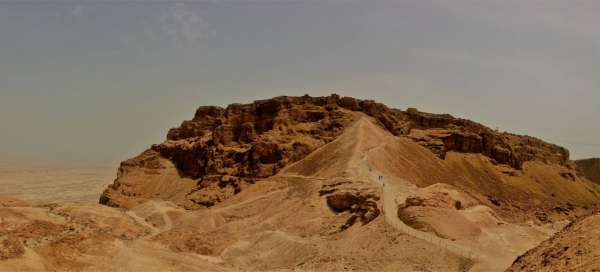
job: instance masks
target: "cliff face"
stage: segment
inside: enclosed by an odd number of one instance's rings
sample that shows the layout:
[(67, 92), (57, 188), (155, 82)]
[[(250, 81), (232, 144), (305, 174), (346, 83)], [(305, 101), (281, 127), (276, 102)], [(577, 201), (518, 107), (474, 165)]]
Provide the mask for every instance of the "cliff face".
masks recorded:
[(495, 160), (497, 163), (509, 165), (514, 168), (521, 169), (524, 162), (538, 160), (549, 163), (566, 164), (569, 159), (569, 151), (559, 146), (547, 143), (534, 137), (514, 135), (506, 132), (502, 133), (472, 121), (455, 118), (449, 115), (443, 115), (424, 113), (419, 112), (415, 109), (410, 109), (405, 113), (408, 117), (410, 130), (407, 136), (418, 142), (443, 158), (448, 151), (454, 151), (468, 153), (480, 153)]
[(334, 140), (363, 113), (372, 117), (383, 127), (396, 136), (408, 138), (431, 150), (443, 160), (449, 151), (483, 154), (497, 163), (520, 169), (524, 162), (534, 160), (565, 165), (569, 162), (568, 150), (532, 137), (501, 133), (474, 122), (445, 115), (422, 113), (413, 108), (403, 112), (372, 101), (332, 95), (327, 97), (278, 97), (249, 104), (232, 104), (225, 108), (211, 106), (199, 108), (192, 120), (184, 121), (180, 127), (169, 130), (166, 142), (153, 146), (141, 155), (122, 163), (117, 180), (101, 196), (100, 203), (112, 206), (130, 207), (141, 200), (151, 198), (168, 199), (188, 208), (213, 205), (243, 190), (258, 180), (273, 176), (284, 167), (302, 159), (316, 149)]
[[(259, 101), (249, 104), (232, 104), (225, 108), (211, 106), (199, 108), (192, 120), (184, 121), (180, 127), (171, 129), (168, 133), (166, 142), (154, 145), (141, 156), (128, 161), (121, 165), (120, 173), (131, 172), (145, 167), (137, 162), (161, 158), (162, 162), (155, 163), (154, 168), (163, 168), (162, 164), (173, 164), (181, 177), (196, 182), (184, 196), (179, 196), (176, 202), (190, 208), (196, 206), (211, 206), (239, 192), (257, 180), (272, 176), (285, 166), (301, 159), (317, 148), (334, 140), (353, 119), (352, 114), (337, 105), (335, 97), (280, 97), (272, 99)], [(135, 198), (153, 197), (156, 193), (161, 197), (171, 198), (167, 196), (160, 196), (161, 192), (148, 191), (140, 195), (138, 187), (150, 187), (143, 185), (138, 175), (119, 175), (115, 183), (106, 190), (100, 203), (116, 206), (126, 206)], [(165, 174), (160, 171), (147, 173), (152, 179)]]
[(600, 184), (600, 158), (592, 158), (590, 159), (578, 160), (575, 162), (577, 166), (577, 171), (582, 175), (589, 179), (589, 180), (598, 184)]

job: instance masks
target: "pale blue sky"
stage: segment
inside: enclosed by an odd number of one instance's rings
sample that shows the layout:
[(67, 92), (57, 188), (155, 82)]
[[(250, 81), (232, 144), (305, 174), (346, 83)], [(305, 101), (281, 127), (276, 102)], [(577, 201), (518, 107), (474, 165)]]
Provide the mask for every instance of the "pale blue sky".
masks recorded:
[(223, 105), (282, 95), (325, 95), (333, 92), (361, 98), (371, 98), (398, 108), (413, 106), (425, 111), (449, 113), (513, 132), (533, 135), (568, 147), (575, 158), (600, 156), (600, 130), (597, 119), (600, 115), (600, 1), (520, 1), (512, 0), (480, 1), (410, 0), (369, 1), (217, 0), (210, 1), (128, 0), (0, 0), (0, 157), (86, 164), (112, 164), (137, 154), (153, 143), (162, 142), (168, 129), (191, 117), (198, 105)]

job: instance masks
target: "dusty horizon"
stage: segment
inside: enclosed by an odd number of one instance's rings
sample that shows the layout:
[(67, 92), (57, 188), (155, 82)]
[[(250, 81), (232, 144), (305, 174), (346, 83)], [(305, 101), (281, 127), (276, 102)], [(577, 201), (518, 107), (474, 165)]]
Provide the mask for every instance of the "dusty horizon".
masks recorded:
[[(583, 163), (570, 161), (566, 149), (529, 136), (506, 134), (472, 121), (414, 110), (398, 111), (373, 101), (332, 95), (323, 97), (279, 97), (226, 108), (205, 107), (198, 110), (195, 118), (169, 131), (166, 141), (153, 145), (118, 166), (116, 178), (114, 168), (43, 168), (0, 164), (0, 216), (0, 270), (39, 271), (115, 271), (167, 270), (188, 271), (415, 271), (528, 271), (532, 268), (597, 268), (598, 236), (595, 227), (600, 209), (600, 159)], [(561, 243), (560, 254), (550, 255)]]
[[(143, 146), (138, 149), (137, 145), (142, 145), (147, 146), (152, 143), (143, 142), (135, 139), (123, 138), (119, 140), (125, 142), (128, 147), (123, 150), (116, 151), (109, 149), (111, 153), (104, 151), (92, 151), (84, 149), (83, 152), (75, 150), (53, 150), (59, 154), (63, 154), (65, 158), (56, 157), (50, 158), (45, 154), (38, 156), (32, 156), (23, 151), (22, 147), (12, 146), (17, 151), (13, 153), (7, 152), (0, 157), (0, 164), (11, 164), (22, 167), (30, 166), (37, 167), (54, 167), (59, 168), (72, 167), (99, 168), (114, 167), (119, 165), (122, 161), (135, 155), (144, 150)], [(498, 126), (471, 118), (446, 112), (442, 112), (428, 111), (432, 113), (443, 114), (449, 113), (455, 117), (473, 120), (491, 128), (520, 135), (527, 135), (535, 137), (566, 148), (570, 151), (571, 159), (576, 160), (600, 157), (600, 146), (593, 143), (577, 142), (572, 142), (561, 140), (553, 141), (544, 135), (540, 135), (528, 134), (523, 132), (506, 130)], [(253, 102), (254, 100), (248, 101), (237, 101), (229, 103), (214, 105), (203, 104), (194, 107), (183, 120), (188, 120), (192, 118), (195, 111), (198, 107), (205, 106), (217, 106), (225, 108), (230, 104)], [(167, 131), (171, 128), (178, 126), (181, 122), (175, 122), (169, 126), (159, 129), (162, 135), (154, 135), (155, 139), (154, 142), (160, 142), (166, 139)], [(394, 107), (394, 108), (405, 109), (409, 107), (414, 107), (420, 110), (424, 108), (413, 106)], [(73, 152), (79, 156), (74, 157), (68, 152)], [(271, 98), (270, 97), (254, 99), (259, 100)], [(283, 96), (302, 96), (300, 95), (280, 95)], [(374, 101), (386, 104), (384, 101)], [(370, 100), (370, 98), (362, 98)]]
[(448, 113), (514, 133), (532, 135), (568, 148), (575, 159), (600, 156), (600, 127), (593, 125), (600, 114), (600, 80), (596, 74), (600, 67), (600, 37), (597, 32), (599, 3), (594, 1), (565, 2), (561, 1), (461, 1), (450, 4), (446, 1), (262, 1), (198, 1), (146, 3), (142, 1), (99, 1), (80, 3), (72, 1), (10, 1), (0, 1), (0, 118), (3, 130), (0, 153), (3, 158), (86, 164), (115, 164), (138, 153), (150, 144), (162, 141), (168, 129), (191, 117), (198, 106), (249, 102), (281, 95), (327, 95), (333, 92), (362, 99), (371, 99), (399, 108), (416, 107), (428, 112)]
[(420, 271), (518, 272), (531, 271), (600, 271), (600, 93), (600, 1), (520, 0), (57, 0), (0, 0), (0, 271), (227, 271), (375, 271), (379, 272)]

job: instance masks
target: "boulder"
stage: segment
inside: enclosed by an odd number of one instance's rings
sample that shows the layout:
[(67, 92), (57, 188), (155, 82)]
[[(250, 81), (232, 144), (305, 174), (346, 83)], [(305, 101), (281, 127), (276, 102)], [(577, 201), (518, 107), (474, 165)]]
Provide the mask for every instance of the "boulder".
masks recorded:
[(346, 212), (350, 212), (351, 215), (344, 225), (341, 226), (341, 230), (344, 230), (355, 224), (357, 220), (360, 220), (363, 225), (367, 224), (379, 216), (381, 213), (373, 196), (366, 196), (355, 193), (346, 192), (342, 193), (337, 193), (332, 195), (328, 195), (326, 198), (328, 206), (336, 213)]
[(349, 210), (355, 205), (357, 205), (361, 203), (361, 199), (358, 197), (352, 194), (348, 193), (344, 193), (342, 194), (338, 194), (327, 196), (327, 202), (328, 206), (336, 212), (343, 212)]

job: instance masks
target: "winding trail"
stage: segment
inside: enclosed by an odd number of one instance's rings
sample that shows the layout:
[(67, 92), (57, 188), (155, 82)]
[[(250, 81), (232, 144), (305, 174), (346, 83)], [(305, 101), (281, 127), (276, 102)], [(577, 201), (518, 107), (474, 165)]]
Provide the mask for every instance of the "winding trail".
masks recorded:
[[(479, 252), (475, 252), (471, 247), (456, 242), (441, 238), (431, 233), (418, 230), (411, 227), (402, 222), (398, 216), (398, 203), (404, 203), (407, 197), (418, 192), (419, 188), (415, 185), (401, 178), (391, 175), (386, 175), (369, 163), (369, 155), (379, 152), (385, 152), (385, 148), (394, 143), (398, 138), (379, 126), (367, 116), (361, 116), (346, 132), (331, 143), (336, 145), (336, 149), (332, 149), (326, 145), (314, 151), (312, 156), (318, 157), (322, 156), (331, 159), (331, 163), (323, 161), (317, 161), (321, 164), (313, 165), (316, 169), (313, 175), (307, 176), (299, 174), (303, 171), (282, 171), (279, 176), (328, 180), (335, 177), (340, 177), (371, 182), (381, 189), (382, 208), (385, 222), (400, 231), (412, 237), (425, 241), (463, 257), (471, 260), (475, 263), (469, 271), (499, 271), (504, 270), (494, 265), (494, 260)], [(328, 168), (332, 171), (323, 170)]]
[[(369, 155), (373, 152), (380, 152), (387, 144), (396, 139), (396, 137), (388, 134), (385, 139), (376, 146), (368, 149), (361, 158), (361, 164), (356, 166), (358, 174), (358, 177), (367, 179), (381, 186), (382, 192), (381, 196), (383, 205), (382, 207), (384, 216), (386, 223), (403, 232), (415, 238), (423, 240), (466, 258), (472, 260), (474, 264), (469, 271), (502, 271), (506, 268), (500, 266), (494, 258), (486, 255), (479, 251), (475, 251), (470, 247), (445, 239), (439, 237), (431, 233), (412, 228), (404, 223), (398, 216), (398, 203), (404, 203), (407, 197), (413, 194), (419, 190), (417, 186), (403, 179), (397, 177), (385, 175), (369, 164)], [(357, 138), (363, 137), (363, 133), (358, 133)], [(369, 122), (363, 118), (358, 122)], [(358, 139), (359, 143), (362, 140)]]
[[(362, 170), (360, 175), (380, 185), (382, 189), (383, 212), (386, 223), (403, 232), (413, 237), (435, 244), (463, 257), (475, 260), (480, 258), (477, 254), (469, 249), (456, 243), (451, 242), (428, 232), (424, 232), (413, 228), (407, 225), (398, 218), (398, 206), (396, 199), (402, 203), (411, 193), (418, 189), (416, 186), (404, 180), (397, 178), (390, 182), (387, 180), (390, 178), (381, 173), (369, 165), (368, 158), (370, 153), (382, 148), (391, 140), (393, 140), (393, 136), (389, 136), (377, 146), (367, 151), (362, 158), (363, 167), (358, 167)], [(366, 174), (364, 168), (368, 171)]]

